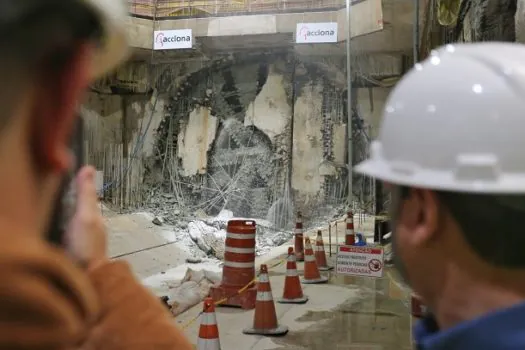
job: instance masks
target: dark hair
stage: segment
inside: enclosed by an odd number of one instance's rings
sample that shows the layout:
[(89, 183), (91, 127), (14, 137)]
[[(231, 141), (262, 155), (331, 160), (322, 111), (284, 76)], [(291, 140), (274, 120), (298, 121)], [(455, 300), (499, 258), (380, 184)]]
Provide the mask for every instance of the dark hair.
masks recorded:
[[(523, 229), (525, 221), (525, 195), (493, 194), (478, 194), (441, 191), (435, 191), (442, 206), (448, 210), (461, 228), (465, 239), (477, 255), (485, 261), (495, 266), (510, 268), (525, 268), (525, 255), (523, 251), (525, 244), (525, 233)], [(401, 197), (406, 198), (410, 192), (410, 188), (404, 187), (401, 190)]]
[(1, 0), (0, 5), (0, 76), (2, 76), (2, 88), (0, 85), (0, 104), (3, 108), (0, 112), (0, 129), (5, 126), (19, 97), (29, 80), (34, 78), (47, 79), (51, 82), (62, 72), (81, 42), (92, 41), (96, 42), (103, 37), (102, 26), (96, 13), (81, 0)]

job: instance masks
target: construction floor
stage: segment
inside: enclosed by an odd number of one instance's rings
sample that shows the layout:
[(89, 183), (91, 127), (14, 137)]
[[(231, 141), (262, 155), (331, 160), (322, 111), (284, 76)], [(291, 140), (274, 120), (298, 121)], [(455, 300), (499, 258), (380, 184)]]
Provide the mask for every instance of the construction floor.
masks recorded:
[[(260, 350), (285, 349), (295, 350), (304, 349), (319, 350), (323, 349), (352, 350), (412, 350), (411, 318), (409, 314), (409, 306), (408, 291), (400, 282), (395, 271), (387, 267), (382, 278), (358, 277), (337, 275), (333, 272), (324, 274), (330, 277), (328, 284), (303, 285), (304, 294), (309, 296), (309, 301), (305, 305), (276, 304), (277, 318), (281, 324), (288, 326), (290, 332), (282, 337), (268, 337), (244, 335), (241, 330), (252, 325), (254, 311), (245, 311), (237, 308), (219, 307), (216, 311), (222, 349)], [(198, 306), (177, 317), (176, 322), (192, 340), (196, 343), (199, 326), (198, 315), (202, 307)], [(280, 297), (283, 289), (285, 272), (285, 263), (271, 269), (269, 274), (275, 301)], [(281, 256), (267, 258), (266, 262), (259, 258), (257, 263), (267, 263), (270, 267), (285, 258), (286, 246), (282, 246)], [(335, 245), (332, 246), (334, 254), (330, 260), (333, 267), (335, 256)], [(303, 263), (297, 263), (300, 275), (303, 268)]]

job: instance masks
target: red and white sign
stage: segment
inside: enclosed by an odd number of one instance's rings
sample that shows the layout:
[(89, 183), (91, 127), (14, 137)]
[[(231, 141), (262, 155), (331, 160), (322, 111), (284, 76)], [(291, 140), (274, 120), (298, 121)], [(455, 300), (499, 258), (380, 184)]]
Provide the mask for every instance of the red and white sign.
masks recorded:
[(339, 246), (338, 249), (336, 261), (336, 273), (338, 274), (375, 277), (382, 277), (384, 268), (384, 252), (382, 247), (366, 247), (344, 246)]

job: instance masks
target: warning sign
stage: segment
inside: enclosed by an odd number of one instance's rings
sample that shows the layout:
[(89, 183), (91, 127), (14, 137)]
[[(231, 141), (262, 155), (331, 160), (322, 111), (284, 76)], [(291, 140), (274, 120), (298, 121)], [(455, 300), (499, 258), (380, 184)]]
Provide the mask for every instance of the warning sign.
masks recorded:
[(338, 249), (336, 261), (336, 273), (340, 274), (351, 275), (377, 277), (383, 277), (384, 260), (384, 252), (382, 247), (365, 247), (343, 246), (339, 246)]

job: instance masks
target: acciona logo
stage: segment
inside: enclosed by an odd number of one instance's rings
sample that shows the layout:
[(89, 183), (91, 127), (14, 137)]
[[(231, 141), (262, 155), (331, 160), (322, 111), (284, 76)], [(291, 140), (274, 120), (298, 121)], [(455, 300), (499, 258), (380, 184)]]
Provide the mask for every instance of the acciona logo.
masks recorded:
[(298, 23), (296, 31), (296, 43), (330, 43), (337, 42), (337, 23)]
[(154, 34), (154, 49), (157, 50), (182, 49), (188, 48), (192, 48), (192, 34), (191, 29), (184, 29), (182, 30), (178, 30), (156, 31)]
[(191, 37), (186, 35), (186, 36), (173, 35), (173, 36), (167, 37), (163, 34), (165, 33), (160, 33), (157, 35), (156, 42), (162, 47), (163, 47), (168, 43), (174, 43), (183, 41), (185, 42), (189, 42), (191, 41)]
[(316, 30), (311, 30), (309, 27), (303, 26), (300, 31), (300, 35), (303, 36), (305, 41), (307, 41), (308, 37), (315, 36), (333, 36), (335, 35), (335, 31), (331, 29), (327, 30), (318, 29)]

